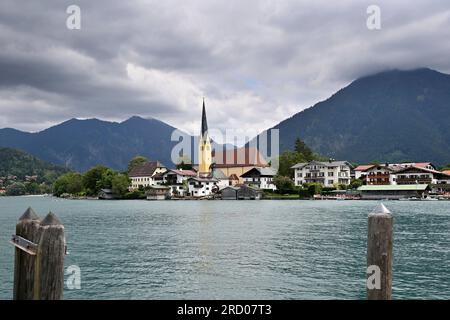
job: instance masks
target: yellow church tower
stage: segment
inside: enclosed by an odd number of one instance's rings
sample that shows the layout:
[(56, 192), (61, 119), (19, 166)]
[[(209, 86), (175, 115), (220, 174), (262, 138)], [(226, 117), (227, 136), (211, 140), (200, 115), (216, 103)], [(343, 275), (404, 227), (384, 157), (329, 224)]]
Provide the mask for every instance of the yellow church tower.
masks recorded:
[(208, 133), (207, 119), (206, 117), (205, 102), (203, 98), (202, 122), (201, 125), (201, 133), (199, 141), (199, 168), (198, 173), (199, 177), (210, 177), (211, 175), (212, 154), (212, 150), (211, 143)]

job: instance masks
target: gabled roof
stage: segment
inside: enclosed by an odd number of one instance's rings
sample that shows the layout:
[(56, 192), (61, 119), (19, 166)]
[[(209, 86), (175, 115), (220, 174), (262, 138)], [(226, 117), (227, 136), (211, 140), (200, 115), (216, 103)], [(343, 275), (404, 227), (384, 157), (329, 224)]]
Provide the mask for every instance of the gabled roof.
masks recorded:
[(256, 166), (261, 167), (265, 167), (269, 165), (257, 148), (235, 148), (228, 150), (222, 151), (218, 151), (214, 150), (212, 155), (215, 163), (215, 167), (220, 168), (235, 167)]
[(185, 170), (171, 169), (166, 172), (163, 174), (174, 173), (178, 175), (187, 176), (195, 176), (197, 175), (196, 171), (192, 170)]
[(450, 175), (450, 170), (446, 170), (442, 171), (442, 173), (449, 175)]
[(188, 181), (193, 180), (199, 182), (218, 182), (218, 179), (214, 178), (204, 178), (196, 177), (195, 177), (188, 178)]
[(427, 169), (428, 168), (419, 167), (411, 166), (413, 167), (409, 167), (403, 168), (395, 172), (395, 174), (401, 173), (413, 170), (427, 173), (431, 173), (436, 177), (442, 177), (450, 179), (450, 174), (447, 174), (447, 173), (435, 170)]
[(375, 166), (376, 165), (360, 165), (356, 167), (355, 170), (356, 171), (365, 171)]
[(241, 175), (241, 177), (246, 177), (251, 176), (252, 173), (255, 173), (260, 176), (271, 177), (275, 176), (277, 173), (278, 172), (274, 169), (270, 167), (259, 168), (257, 167), (255, 168), (253, 168)]
[(302, 168), (308, 164), (309, 163), (299, 163), (291, 167), (291, 169), (298, 169)]
[(147, 162), (137, 166), (132, 169), (128, 175), (130, 177), (149, 177), (153, 176), (154, 173), (157, 168), (162, 167), (166, 167), (158, 161), (150, 161), (152, 162)]
[(396, 165), (382, 164), (378, 164), (380, 165), (375, 165), (365, 170), (368, 171), (369, 171), (373, 169), (378, 170), (378, 168), (383, 168), (381, 169), (387, 170), (393, 172), (394, 172), (400, 169), (403, 169), (403, 167), (400, 167)]
[(347, 161), (320, 161), (314, 160), (307, 163), (299, 163), (291, 167), (291, 169), (300, 169), (308, 165), (315, 165), (331, 167), (335, 167), (343, 165), (349, 166), (350, 168), (354, 167)]

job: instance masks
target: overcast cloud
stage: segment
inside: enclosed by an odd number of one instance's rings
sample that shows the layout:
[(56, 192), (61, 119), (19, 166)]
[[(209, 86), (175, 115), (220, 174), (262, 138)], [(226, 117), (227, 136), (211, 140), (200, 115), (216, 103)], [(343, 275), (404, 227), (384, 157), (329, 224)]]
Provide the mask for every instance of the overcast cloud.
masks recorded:
[[(449, 0), (437, 1), (329, 1), (222, 0), (109, 1), (69, 1), (1, 0), (0, 5), (0, 127), (12, 127), (29, 131), (37, 131), (74, 117), (122, 121), (133, 115), (156, 118), (191, 133), (199, 132), (202, 96), (206, 97), (209, 126), (217, 128), (247, 128), (263, 130), (329, 96), (358, 77), (393, 68), (406, 69), (429, 67), (450, 74), (450, 4)], [(366, 28), (367, 8), (371, 3), (381, 6), (382, 30), (371, 31)], [(81, 30), (67, 30), (66, 25), (66, 7), (76, 3), (81, 9)]]

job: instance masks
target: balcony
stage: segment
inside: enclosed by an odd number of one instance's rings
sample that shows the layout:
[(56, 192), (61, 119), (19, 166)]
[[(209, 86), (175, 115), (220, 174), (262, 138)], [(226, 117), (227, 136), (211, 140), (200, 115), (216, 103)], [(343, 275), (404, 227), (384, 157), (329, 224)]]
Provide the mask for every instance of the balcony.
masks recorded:
[(432, 183), (432, 179), (430, 178), (397, 178), (397, 181), (396, 179), (397, 184), (430, 184)]
[(385, 179), (385, 178), (389, 179), (390, 175), (391, 174), (378, 173), (376, 174), (369, 174), (366, 176), (369, 180), (370, 178), (377, 179)]

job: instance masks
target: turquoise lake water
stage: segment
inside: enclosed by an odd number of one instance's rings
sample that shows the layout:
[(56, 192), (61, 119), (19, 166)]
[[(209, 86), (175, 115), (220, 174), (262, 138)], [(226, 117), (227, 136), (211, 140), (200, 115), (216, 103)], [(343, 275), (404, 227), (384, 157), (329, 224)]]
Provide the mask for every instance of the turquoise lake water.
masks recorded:
[[(13, 275), (13, 247), (7, 243), (14, 231), (17, 218), (31, 205), (42, 218), (51, 209), (64, 223), (69, 254), (65, 261), (65, 266), (76, 265), (81, 268), (81, 290), (64, 290), (65, 299), (365, 299), (367, 215), (379, 202), (373, 201), (112, 201), (65, 200), (48, 197), (0, 197), (0, 299), (11, 299)], [(393, 299), (450, 299), (450, 201), (410, 202), (388, 201), (384, 204), (392, 211), (395, 219), (394, 242)]]

